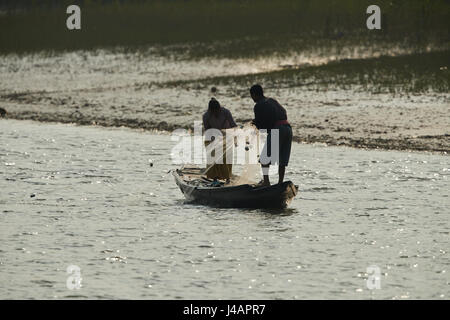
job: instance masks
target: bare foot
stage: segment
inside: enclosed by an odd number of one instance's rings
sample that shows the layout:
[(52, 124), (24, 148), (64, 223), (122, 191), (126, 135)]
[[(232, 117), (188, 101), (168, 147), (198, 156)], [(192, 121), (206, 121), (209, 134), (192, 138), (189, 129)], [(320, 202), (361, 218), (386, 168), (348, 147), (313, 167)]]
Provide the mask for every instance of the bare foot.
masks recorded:
[(266, 182), (263, 180), (262, 180), (257, 184), (254, 186), (257, 187), (270, 186), (270, 182)]

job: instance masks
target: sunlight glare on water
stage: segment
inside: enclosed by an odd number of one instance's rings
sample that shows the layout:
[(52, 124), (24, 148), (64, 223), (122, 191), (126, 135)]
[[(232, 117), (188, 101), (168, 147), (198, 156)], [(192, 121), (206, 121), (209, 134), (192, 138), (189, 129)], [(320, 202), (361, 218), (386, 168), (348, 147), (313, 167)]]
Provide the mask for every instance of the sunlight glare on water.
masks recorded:
[[(126, 129), (110, 129), (57, 124), (42, 124), (25, 121), (2, 120), (0, 134), (0, 284), (0, 297), (17, 299), (88, 298), (182, 299), (325, 299), (360, 299), (449, 298), (449, 179), (450, 162), (448, 156), (417, 153), (381, 151), (294, 144), (287, 178), (299, 185), (300, 192), (287, 210), (247, 210), (210, 208), (186, 203), (168, 171), (177, 167), (170, 163), (171, 136)], [(80, 266), (83, 288), (73, 291), (66, 287), (68, 265)], [(367, 267), (377, 265), (381, 272), (381, 289), (369, 290), (366, 285)]]

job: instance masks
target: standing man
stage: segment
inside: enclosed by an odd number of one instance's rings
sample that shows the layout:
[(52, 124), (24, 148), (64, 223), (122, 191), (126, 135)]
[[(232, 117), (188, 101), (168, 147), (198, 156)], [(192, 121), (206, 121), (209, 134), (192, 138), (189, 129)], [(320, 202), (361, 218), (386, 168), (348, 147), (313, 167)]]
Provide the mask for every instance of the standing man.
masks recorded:
[[(266, 143), (260, 158), (264, 180), (259, 183), (259, 186), (270, 186), (269, 173), (270, 164), (274, 164), (278, 162), (279, 167), (278, 170), (279, 178), (278, 183), (282, 183), (284, 179), (285, 169), (289, 162), (292, 140), (292, 129), (287, 119), (287, 114), (285, 109), (274, 99), (264, 97), (263, 88), (257, 83), (250, 88), (250, 95), (255, 103), (254, 110), (255, 117), (253, 123), (259, 130), (266, 129), (268, 134)], [(276, 150), (277, 147), (278, 155), (277, 159), (272, 159), (272, 149)], [(271, 130), (278, 130), (278, 141), (275, 140), (277, 136)]]

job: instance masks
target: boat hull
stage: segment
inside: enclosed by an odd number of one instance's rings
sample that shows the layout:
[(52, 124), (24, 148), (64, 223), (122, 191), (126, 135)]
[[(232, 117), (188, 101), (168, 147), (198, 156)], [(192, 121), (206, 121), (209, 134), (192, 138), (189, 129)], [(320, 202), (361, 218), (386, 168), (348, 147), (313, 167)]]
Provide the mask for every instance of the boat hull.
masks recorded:
[(192, 202), (216, 207), (249, 208), (286, 208), (298, 192), (298, 187), (294, 185), (291, 181), (287, 181), (280, 184), (262, 187), (257, 187), (247, 184), (235, 186), (215, 187), (196, 186), (189, 183), (184, 179), (182, 171), (178, 170), (172, 172), (177, 184), (187, 200)]

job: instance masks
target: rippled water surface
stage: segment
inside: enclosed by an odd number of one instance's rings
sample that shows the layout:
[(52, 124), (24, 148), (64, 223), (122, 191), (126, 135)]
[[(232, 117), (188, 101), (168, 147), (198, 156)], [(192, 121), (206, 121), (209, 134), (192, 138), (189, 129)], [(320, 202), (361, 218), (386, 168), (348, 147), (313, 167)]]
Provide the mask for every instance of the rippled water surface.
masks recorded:
[[(282, 211), (218, 209), (184, 203), (183, 197), (168, 171), (177, 167), (170, 162), (171, 136), (126, 129), (112, 129), (8, 120), (1, 120), (0, 129), (0, 298), (54, 298), (215, 299), (303, 299), (307, 298), (360, 299), (448, 298), (450, 293), (449, 266), (449, 179), (450, 161), (448, 156), (416, 153), (377, 151), (295, 144), (287, 177), (299, 185), (301, 191), (288, 209)], [(82, 286), (81, 290), (69, 290), (66, 286), (68, 265), (77, 265), (81, 268)], [(381, 289), (369, 290), (366, 285), (367, 268), (372, 265), (379, 266), (381, 273)]]

